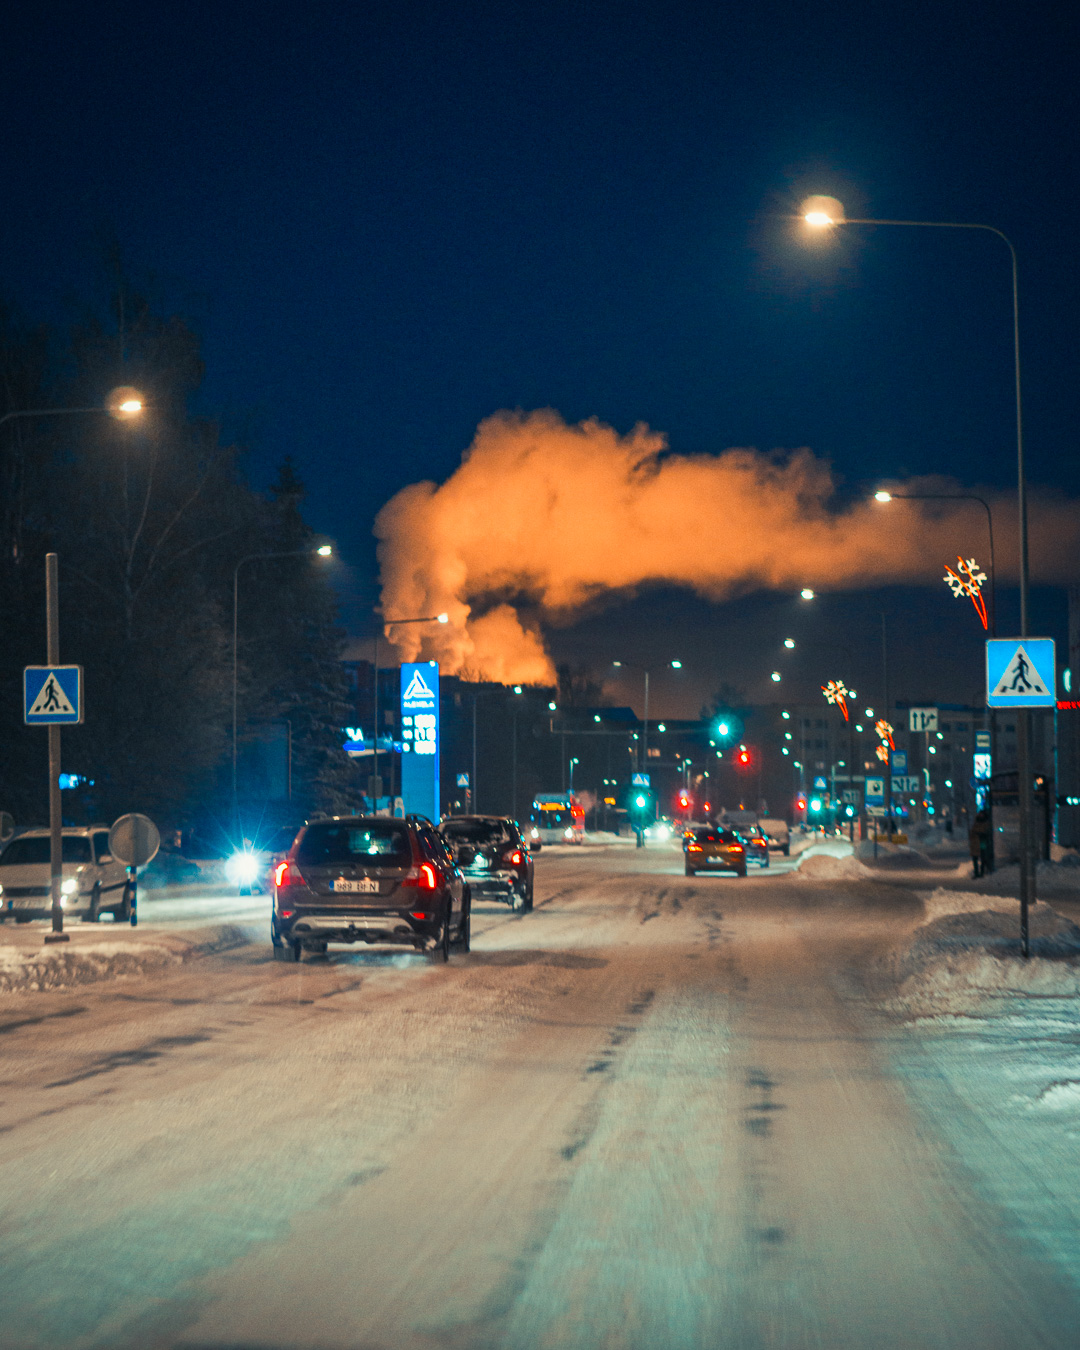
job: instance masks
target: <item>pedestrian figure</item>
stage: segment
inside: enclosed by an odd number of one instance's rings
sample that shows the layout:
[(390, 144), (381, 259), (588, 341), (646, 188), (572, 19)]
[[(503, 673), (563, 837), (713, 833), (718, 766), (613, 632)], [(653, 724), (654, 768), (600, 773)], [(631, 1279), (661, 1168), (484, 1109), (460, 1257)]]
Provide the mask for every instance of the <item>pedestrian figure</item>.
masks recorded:
[(984, 809), (978, 811), (969, 833), (969, 846), (973, 867), (973, 878), (979, 878), (986, 875), (990, 843), (990, 826), (989, 813)]
[(55, 677), (50, 675), (45, 688), (46, 698), (41, 710), (45, 712), (59, 711), (61, 705), (57, 687)]
[(1025, 658), (1023, 652), (1017, 652), (1015, 673), (1009, 688), (1010, 692), (1015, 692), (1019, 693), (1028, 692), (1034, 687), (1028, 679), (1027, 675), (1029, 664)]

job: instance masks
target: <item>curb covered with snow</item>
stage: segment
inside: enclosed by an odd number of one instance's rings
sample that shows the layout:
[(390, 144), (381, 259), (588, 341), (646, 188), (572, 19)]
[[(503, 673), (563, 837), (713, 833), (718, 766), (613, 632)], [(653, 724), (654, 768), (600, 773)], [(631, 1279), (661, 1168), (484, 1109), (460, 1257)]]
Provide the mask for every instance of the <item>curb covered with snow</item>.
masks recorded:
[(971, 1009), (987, 998), (1006, 996), (1080, 997), (1080, 927), (1041, 902), (1030, 911), (1029, 926), (1031, 957), (1024, 961), (1019, 950), (1019, 903), (1014, 899), (938, 889), (924, 900), (927, 919), (888, 959), (889, 971), (896, 983), (898, 1004), (908, 1011), (958, 1012)]
[(243, 945), (253, 940), (253, 930), (233, 924), (223, 924), (182, 934), (154, 933), (144, 937), (135, 930), (111, 940), (100, 939), (94, 934), (73, 934), (70, 942), (53, 945), (0, 942), (0, 993), (45, 991), (98, 982), (126, 975), (138, 975)]

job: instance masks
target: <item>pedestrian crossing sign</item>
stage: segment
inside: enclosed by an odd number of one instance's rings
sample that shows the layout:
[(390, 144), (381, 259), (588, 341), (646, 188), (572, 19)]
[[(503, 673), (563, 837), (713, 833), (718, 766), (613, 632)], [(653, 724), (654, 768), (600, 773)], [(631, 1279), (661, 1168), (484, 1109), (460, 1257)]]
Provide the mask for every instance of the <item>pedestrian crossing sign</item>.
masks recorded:
[(82, 722), (82, 666), (69, 666), (45, 667), (32, 666), (24, 668), (24, 721), (28, 724), (46, 725), (63, 724), (76, 724)]
[(988, 639), (986, 646), (987, 701), (988, 707), (1015, 708), (1055, 707), (1056, 698), (1055, 642), (1048, 638)]

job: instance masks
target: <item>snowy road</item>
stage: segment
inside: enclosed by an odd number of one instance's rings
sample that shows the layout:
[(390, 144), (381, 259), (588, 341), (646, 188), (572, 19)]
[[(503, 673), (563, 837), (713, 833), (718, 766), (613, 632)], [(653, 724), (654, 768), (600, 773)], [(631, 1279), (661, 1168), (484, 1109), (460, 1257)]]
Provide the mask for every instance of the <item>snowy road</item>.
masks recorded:
[(675, 849), (546, 851), (537, 863), (537, 910), (521, 918), (492, 907), (477, 914), (473, 954), (441, 969), (411, 955), (339, 952), (295, 966), (272, 962), (268, 944), (211, 956), (158, 974), (58, 993), (8, 996), (0, 1005), (0, 1345), (21, 1347), (184, 1347), (188, 1350), (531, 1347), (821, 1347), (1074, 1347), (1080, 1340), (1080, 1299), (1068, 1266), (1038, 1245), (1038, 1217), (1008, 1211), (955, 1136), (963, 1116), (935, 1122), (945, 1099), (940, 1058), (906, 1049), (911, 1034), (871, 1004), (861, 983), (876, 954), (919, 920), (914, 892), (878, 882), (810, 884), (783, 874), (684, 879)]

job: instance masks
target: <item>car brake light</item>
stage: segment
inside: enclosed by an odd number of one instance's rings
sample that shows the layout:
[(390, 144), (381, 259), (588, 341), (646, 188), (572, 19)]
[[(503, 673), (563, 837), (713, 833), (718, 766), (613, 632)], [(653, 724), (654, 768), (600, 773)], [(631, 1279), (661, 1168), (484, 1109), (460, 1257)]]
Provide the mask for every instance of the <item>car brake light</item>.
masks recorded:
[(411, 869), (406, 875), (403, 881), (403, 885), (422, 889), (433, 890), (437, 889), (438, 881), (435, 870), (431, 864), (425, 862)]
[(279, 916), (282, 918), (288, 918), (293, 917), (294, 911), (290, 909), (281, 909), (279, 912)]
[(701, 845), (695, 843), (691, 843), (688, 847), (688, 851), (697, 852), (703, 852)]
[(735, 853), (744, 851), (743, 846), (739, 844), (734, 844), (729, 846), (731, 852), (735, 852)]
[(293, 885), (299, 885), (304, 884), (304, 879), (295, 864), (286, 859), (275, 866), (274, 871), (274, 886), (279, 889)]
[(504, 856), (504, 861), (514, 866), (520, 866), (523, 861), (523, 854), (518, 850), (514, 850)]

